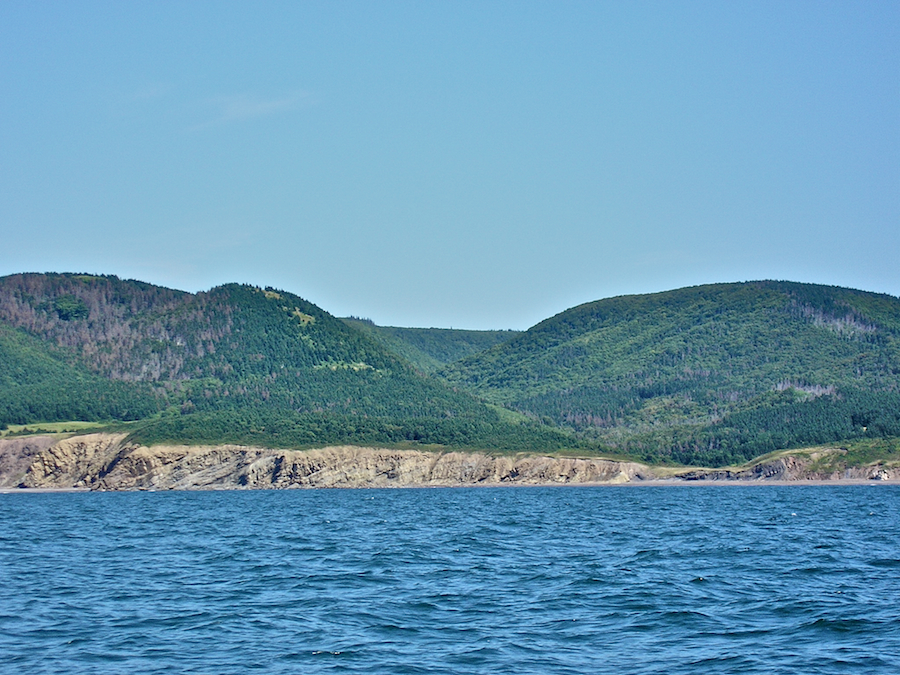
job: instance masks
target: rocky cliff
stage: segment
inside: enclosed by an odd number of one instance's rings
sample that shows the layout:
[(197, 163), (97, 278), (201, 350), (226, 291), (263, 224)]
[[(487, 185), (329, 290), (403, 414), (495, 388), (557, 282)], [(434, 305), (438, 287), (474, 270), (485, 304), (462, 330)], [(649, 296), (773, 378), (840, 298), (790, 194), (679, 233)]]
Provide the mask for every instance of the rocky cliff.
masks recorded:
[(841, 451), (837, 449), (781, 457), (746, 468), (730, 470), (660, 470), (636, 463), (603, 459), (518, 455), (491, 456), (479, 453), (400, 450), (344, 446), (302, 451), (266, 449), (240, 446), (141, 446), (128, 443), (125, 435), (91, 434), (59, 439), (47, 436), (0, 440), (0, 488), (33, 488), (109, 490), (158, 489), (250, 489), (499, 485), (509, 484), (538, 485), (619, 483), (665, 479), (677, 481), (741, 480), (745, 481), (867, 479), (900, 480), (900, 468), (878, 464), (829, 473), (814, 470), (823, 453)]

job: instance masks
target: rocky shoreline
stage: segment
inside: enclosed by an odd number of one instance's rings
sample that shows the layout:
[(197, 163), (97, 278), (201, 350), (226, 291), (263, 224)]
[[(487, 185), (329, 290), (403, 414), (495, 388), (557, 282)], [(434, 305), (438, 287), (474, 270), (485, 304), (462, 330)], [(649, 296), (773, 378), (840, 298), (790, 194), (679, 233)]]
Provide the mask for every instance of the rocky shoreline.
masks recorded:
[(38, 489), (45, 490), (140, 490), (412, 487), (443, 486), (646, 484), (656, 483), (683, 484), (717, 483), (722, 484), (900, 481), (900, 467), (876, 464), (828, 472), (816, 471), (817, 461), (825, 453), (842, 451), (836, 448), (810, 453), (787, 454), (742, 468), (712, 469), (651, 467), (644, 464), (606, 459), (532, 455), (489, 455), (477, 452), (405, 450), (372, 447), (336, 446), (310, 450), (280, 450), (231, 445), (207, 446), (162, 445), (149, 447), (128, 443), (125, 434), (91, 434), (62, 437), (48, 435), (0, 439), (0, 490)]

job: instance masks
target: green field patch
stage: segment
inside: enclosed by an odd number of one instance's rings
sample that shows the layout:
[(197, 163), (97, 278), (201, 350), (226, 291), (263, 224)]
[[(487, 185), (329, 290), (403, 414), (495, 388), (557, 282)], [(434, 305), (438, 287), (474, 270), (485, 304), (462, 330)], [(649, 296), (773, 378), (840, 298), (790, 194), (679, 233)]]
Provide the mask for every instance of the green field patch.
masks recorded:
[(315, 323), (315, 317), (312, 316), (303, 312), (298, 308), (294, 307), (292, 311), (287, 308), (284, 308), (288, 311), (290, 311), (291, 315), (298, 319), (302, 325), (306, 326)]
[(104, 429), (107, 425), (105, 423), (85, 421), (70, 421), (66, 422), (48, 422), (28, 424), (10, 424), (6, 430), (0, 432), (0, 436), (17, 436), (37, 434), (59, 434), (82, 433), (89, 431)]

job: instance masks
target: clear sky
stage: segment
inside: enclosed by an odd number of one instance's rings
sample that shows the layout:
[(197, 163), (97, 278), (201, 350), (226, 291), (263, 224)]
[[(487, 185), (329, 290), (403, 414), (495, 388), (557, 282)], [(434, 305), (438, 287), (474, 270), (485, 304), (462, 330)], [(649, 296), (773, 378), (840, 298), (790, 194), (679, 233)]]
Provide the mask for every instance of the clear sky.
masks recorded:
[(900, 295), (900, 1), (528, 2), (388, 2), (25, 2), (0, 2), (0, 273), (59, 271), (107, 273), (196, 292), (232, 280), (294, 291), (336, 315), (359, 315), (384, 325), (522, 329), (573, 305), (613, 295), (650, 292), (703, 283), (771, 278), (841, 285)]

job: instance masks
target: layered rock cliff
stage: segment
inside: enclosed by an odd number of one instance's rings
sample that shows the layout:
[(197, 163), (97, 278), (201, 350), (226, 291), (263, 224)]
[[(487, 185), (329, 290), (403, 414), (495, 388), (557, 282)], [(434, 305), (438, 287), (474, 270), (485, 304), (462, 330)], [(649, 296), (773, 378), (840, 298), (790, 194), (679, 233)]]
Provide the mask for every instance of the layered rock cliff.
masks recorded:
[(618, 483), (664, 479), (693, 481), (704, 480), (793, 480), (877, 479), (900, 480), (900, 468), (878, 464), (825, 474), (814, 470), (822, 454), (787, 455), (743, 469), (664, 471), (636, 463), (603, 459), (516, 455), (491, 456), (479, 453), (406, 450), (344, 446), (302, 451), (268, 449), (229, 445), (215, 446), (141, 446), (128, 443), (124, 434), (91, 434), (59, 439), (47, 436), (0, 440), (0, 488), (38, 488), (108, 490), (163, 489), (250, 489), (496, 485), (511, 484), (540, 485)]

